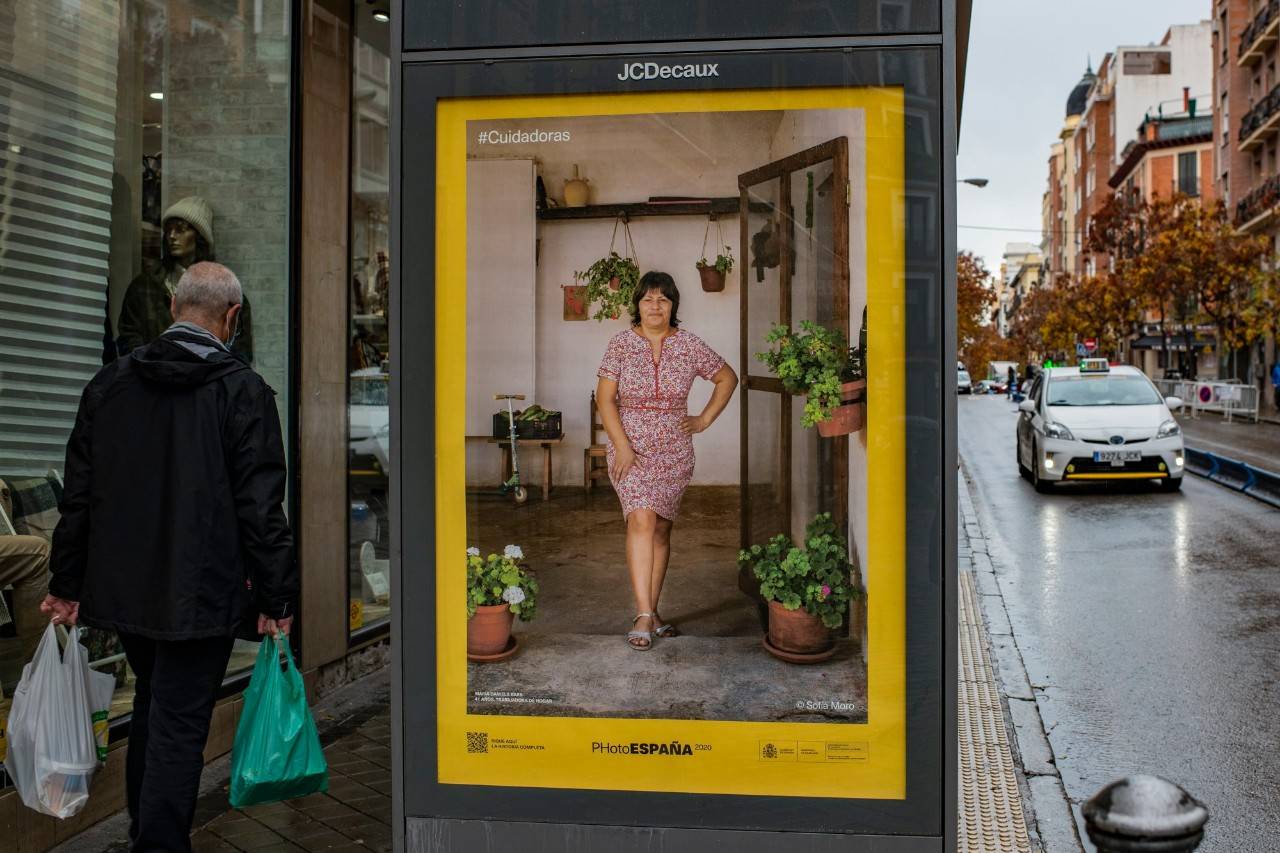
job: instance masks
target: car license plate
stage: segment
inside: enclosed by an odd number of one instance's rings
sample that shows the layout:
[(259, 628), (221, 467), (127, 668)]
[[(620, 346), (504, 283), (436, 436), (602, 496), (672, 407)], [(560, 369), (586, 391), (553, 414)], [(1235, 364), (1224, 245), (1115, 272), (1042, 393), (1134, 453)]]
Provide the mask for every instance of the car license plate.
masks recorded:
[(1112, 467), (1119, 467), (1123, 466), (1125, 462), (1136, 462), (1141, 460), (1141, 451), (1094, 451), (1093, 456), (1094, 462), (1109, 462)]

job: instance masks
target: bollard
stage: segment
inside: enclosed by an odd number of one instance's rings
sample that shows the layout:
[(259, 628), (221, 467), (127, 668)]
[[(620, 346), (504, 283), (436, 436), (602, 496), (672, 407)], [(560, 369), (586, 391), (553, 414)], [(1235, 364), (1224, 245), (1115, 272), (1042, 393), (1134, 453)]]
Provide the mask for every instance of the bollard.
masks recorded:
[(1198, 847), (1204, 835), (1204, 826), (1209, 817), (1207, 809), (1180, 786), (1159, 777), (1139, 774), (1111, 783), (1093, 796), (1082, 808), (1088, 834), (1100, 853), (1189, 853)]

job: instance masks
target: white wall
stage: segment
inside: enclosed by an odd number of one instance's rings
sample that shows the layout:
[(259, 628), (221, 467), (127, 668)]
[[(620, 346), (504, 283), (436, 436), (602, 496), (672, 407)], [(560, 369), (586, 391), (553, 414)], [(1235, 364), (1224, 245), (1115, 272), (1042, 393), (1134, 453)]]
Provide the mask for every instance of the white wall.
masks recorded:
[[(467, 163), (468, 219), (467, 264), (466, 435), (484, 437), (491, 433), (493, 413), (501, 406), (492, 397), (498, 393), (527, 394), (530, 403), (538, 397), (536, 369), (535, 216), (534, 164), (531, 159), (472, 161)], [(468, 475), (477, 481), (495, 485), (499, 478), (499, 449), (474, 440), (468, 442)]]
[[(737, 175), (770, 160), (769, 143), (782, 114), (775, 112), (738, 113), (476, 122), (469, 129), (471, 164), (492, 162), (486, 158), (535, 157), (549, 195), (561, 199), (563, 182), (576, 164), (592, 185), (591, 203), (639, 202), (654, 196), (736, 197)], [(610, 336), (628, 327), (626, 319), (597, 321), (564, 321), (562, 286), (575, 284), (574, 273), (607, 254), (615, 223), (610, 219), (537, 222), (539, 260), (536, 269), (535, 354), (529, 363), (535, 367), (538, 403), (563, 412), (564, 443), (553, 452), (555, 483), (581, 485), (583, 451), (589, 440), (588, 403), (596, 382), (596, 371)], [(703, 216), (636, 217), (630, 224), (642, 271), (658, 269), (671, 273), (681, 291), (681, 326), (700, 336), (740, 373), (738, 268), (734, 268), (722, 293), (703, 293), (694, 264), (701, 255), (707, 220)], [(696, 437), (696, 484), (736, 485), (739, 481), (738, 401), (736, 397), (712, 428)], [(569, 131), (571, 142), (518, 145), (476, 145), (479, 129)], [(472, 485), (496, 484), (498, 451), (485, 445), (469, 452), (467, 481)], [(468, 247), (495, 230), (487, 217), (469, 217)], [(741, 264), (737, 216), (721, 217), (722, 232)], [(696, 379), (690, 398), (690, 413), (700, 412), (710, 396), (712, 385)], [(525, 482), (539, 483), (541, 456), (530, 453), (524, 457)], [(503, 361), (468, 362), (473, 373), (503, 371)], [(718, 237), (713, 224), (706, 251), (712, 255)], [(615, 247), (622, 249), (622, 228)]]

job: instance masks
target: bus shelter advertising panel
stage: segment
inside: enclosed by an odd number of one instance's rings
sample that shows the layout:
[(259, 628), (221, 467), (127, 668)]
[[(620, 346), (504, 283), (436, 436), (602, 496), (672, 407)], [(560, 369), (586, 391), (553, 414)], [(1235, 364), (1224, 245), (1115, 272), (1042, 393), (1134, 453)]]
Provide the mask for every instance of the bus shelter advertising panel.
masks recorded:
[[(431, 369), (400, 384), (404, 429), (422, 412), (422, 432), (400, 444), (429, 480), (403, 486), (403, 512), (417, 505), (419, 528), (405, 515), (403, 643), (406, 813), (426, 817), (939, 834), (943, 723), (938, 365), (941, 350), (936, 62), (933, 52), (901, 50), (861, 63), (831, 54), (806, 66), (812, 81), (795, 87), (749, 85), (753, 64), (770, 80), (795, 61), (720, 55), (563, 62), (563, 90), (547, 94), (548, 64), (505, 70), (506, 86), (467, 83), (487, 72), (427, 70), (421, 79), (450, 85), (419, 97), (406, 69), (401, 290), (405, 359), (419, 352)], [(411, 329), (416, 310), (431, 334)]]

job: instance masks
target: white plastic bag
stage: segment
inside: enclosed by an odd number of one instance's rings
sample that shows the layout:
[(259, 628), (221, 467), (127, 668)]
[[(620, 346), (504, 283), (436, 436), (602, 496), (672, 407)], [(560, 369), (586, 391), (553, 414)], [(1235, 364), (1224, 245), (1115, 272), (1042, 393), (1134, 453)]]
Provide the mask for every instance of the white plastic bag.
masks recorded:
[(98, 764), (96, 744), (91, 720), (87, 650), (78, 643), (79, 629), (71, 629), (65, 655), (59, 652), (56, 628), (50, 623), (31, 662), (24, 667), (23, 675), (15, 692), (9, 718), (9, 742), (5, 765), (25, 805), (40, 812), (64, 819), (77, 814), (87, 802), (90, 782)]

